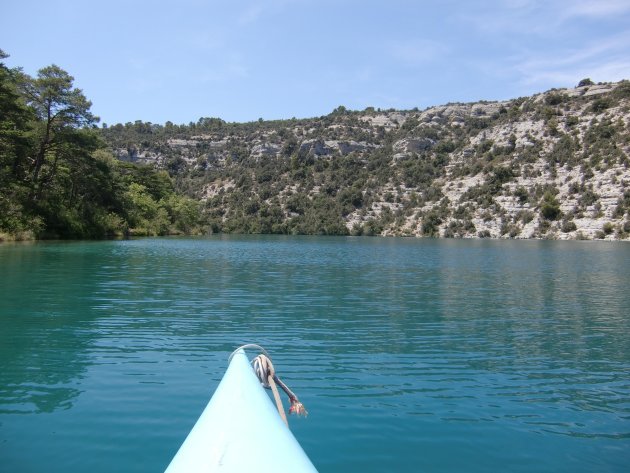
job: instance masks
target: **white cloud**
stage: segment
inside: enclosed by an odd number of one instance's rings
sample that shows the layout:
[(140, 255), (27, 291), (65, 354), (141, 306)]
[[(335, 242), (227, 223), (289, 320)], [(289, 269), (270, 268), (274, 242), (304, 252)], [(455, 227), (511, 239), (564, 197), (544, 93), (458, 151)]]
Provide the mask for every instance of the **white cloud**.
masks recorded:
[(604, 21), (615, 19), (622, 15), (630, 13), (630, 1), (626, 0), (497, 0), (489, 2), (471, 2), (466, 4), (458, 10), (456, 16), (463, 25), (469, 25), (478, 31), (489, 34), (502, 33), (506, 34), (533, 35), (548, 36), (565, 28), (578, 19), (586, 19)]
[(192, 30), (188, 32), (179, 39), (182, 47), (186, 48), (186, 50), (207, 51), (212, 51), (223, 50), (229, 41), (229, 35), (225, 30), (214, 28), (213, 29), (203, 30)]
[(596, 18), (608, 17), (630, 12), (630, 2), (627, 0), (599, 0), (595, 1), (591, 0), (582, 0), (569, 3), (562, 9), (563, 17), (567, 19), (578, 16)]
[(630, 49), (630, 34), (622, 34), (597, 41), (584, 46), (562, 51), (554, 50), (545, 53), (538, 51), (532, 52), (515, 59), (514, 70), (520, 77), (520, 83), (527, 85), (542, 85), (546, 86), (569, 85), (582, 78), (589, 77), (596, 81), (615, 81), (630, 78), (630, 57), (626, 54)]
[(196, 73), (196, 82), (225, 82), (233, 80), (248, 78), (250, 72), (249, 68), (246, 64), (241, 55), (233, 53), (224, 58), (219, 58), (209, 67), (205, 67)]
[(239, 14), (237, 20), (237, 24), (241, 26), (248, 26), (259, 21), (262, 17), (271, 13), (275, 14), (284, 11), (287, 7), (294, 8), (296, 4), (304, 3), (308, 0), (256, 0), (244, 8)]
[(457, 11), (455, 17), (463, 29), (471, 28), (484, 34), (490, 35), (499, 34), (524, 34), (528, 35), (544, 33), (550, 30), (550, 23), (557, 24), (559, 18), (553, 1), (542, 2), (538, 0), (500, 0), (492, 2), (472, 2), (463, 4)]
[(477, 50), (482, 53), (458, 59), (473, 69), (504, 83), (511, 81), (522, 94), (553, 87), (574, 86), (581, 78), (590, 77), (596, 81), (616, 81), (630, 78), (630, 30), (619, 27), (630, 13), (630, 0), (495, 0), (487, 2), (470, 2), (458, 10), (455, 19), (461, 30), (466, 32), (470, 44), (478, 44)]
[(251, 24), (256, 22), (261, 16), (265, 10), (264, 5), (257, 3), (246, 8), (240, 15), (238, 19), (238, 24), (243, 26)]
[(444, 44), (433, 40), (421, 39), (413, 39), (411, 40), (404, 40), (390, 41), (387, 46), (388, 51), (390, 56), (403, 65), (410, 67), (418, 67), (423, 66), (447, 54), (449, 48)]

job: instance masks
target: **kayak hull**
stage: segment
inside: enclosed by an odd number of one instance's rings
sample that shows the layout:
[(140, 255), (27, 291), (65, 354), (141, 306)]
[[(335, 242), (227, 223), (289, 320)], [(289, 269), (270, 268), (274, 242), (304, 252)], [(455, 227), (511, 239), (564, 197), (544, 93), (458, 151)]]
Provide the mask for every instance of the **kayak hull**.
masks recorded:
[(183, 473), (236, 472), (255, 471), (260, 472), (283, 471), (299, 473), (316, 472), (315, 468), (291, 432), (281, 419), (275, 407), (254, 373), (244, 351), (240, 349), (235, 352), (224, 376), (211, 399), (168, 467), (165, 473)]

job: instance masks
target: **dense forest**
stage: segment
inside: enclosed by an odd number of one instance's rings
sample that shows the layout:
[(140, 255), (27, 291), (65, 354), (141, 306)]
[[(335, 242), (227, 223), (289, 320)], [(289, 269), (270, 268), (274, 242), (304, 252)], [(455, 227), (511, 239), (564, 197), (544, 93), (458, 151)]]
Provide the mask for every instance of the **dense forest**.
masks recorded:
[[(0, 62), (0, 240), (47, 238), (99, 238), (130, 235), (157, 235), (200, 232), (202, 228), (200, 206), (197, 201), (177, 194), (171, 177), (166, 171), (118, 160), (113, 156), (96, 125), (99, 119), (90, 112), (91, 104), (81, 91), (73, 86), (73, 77), (54, 64), (39, 70), (36, 77), (30, 77), (18, 68), (12, 69)], [(0, 61), (8, 56), (0, 50)]]

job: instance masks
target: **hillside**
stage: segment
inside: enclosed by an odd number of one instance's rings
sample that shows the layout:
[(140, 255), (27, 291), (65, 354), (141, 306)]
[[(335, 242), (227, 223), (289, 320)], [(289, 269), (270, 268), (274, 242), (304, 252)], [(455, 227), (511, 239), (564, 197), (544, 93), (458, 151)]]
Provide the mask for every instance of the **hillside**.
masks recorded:
[(454, 103), (416, 111), (376, 110), (350, 111), (341, 106), (325, 117), (229, 124), (217, 118), (203, 118), (187, 125), (136, 123), (103, 127), (102, 133), (118, 159), (154, 166), (169, 171), (178, 189), (202, 201), (212, 230), (225, 232), (515, 238), (580, 239), (629, 239), (630, 231), (630, 82), (596, 84), (584, 79), (577, 88), (553, 90), (532, 96), (500, 102)]

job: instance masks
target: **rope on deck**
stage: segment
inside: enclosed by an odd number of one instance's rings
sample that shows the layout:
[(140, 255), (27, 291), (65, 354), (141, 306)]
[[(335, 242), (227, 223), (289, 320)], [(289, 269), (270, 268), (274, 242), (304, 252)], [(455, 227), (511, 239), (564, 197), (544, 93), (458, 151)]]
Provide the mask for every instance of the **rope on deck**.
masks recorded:
[(266, 355), (262, 354), (252, 360), (252, 364), (255, 372), (259, 380), (264, 387), (272, 390), (278, 411), (284, 423), (288, 426), (288, 421), (285, 413), (283, 404), (279, 394), (275, 380), (275, 370), (271, 361)]
[(251, 348), (255, 348), (263, 353), (254, 358), (251, 363), (255, 373), (263, 387), (272, 390), (275, 402), (280, 416), (288, 427), (288, 422), (282, 401), (278, 391), (277, 385), (285, 392), (290, 401), (289, 413), (292, 414), (307, 416), (308, 412), (298, 398), (280, 378), (276, 375), (275, 370), (268, 352), (263, 348), (258, 345), (252, 344), (247, 344), (234, 351), (230, 357), (230, 361), (234, 353), (240, 349)]

